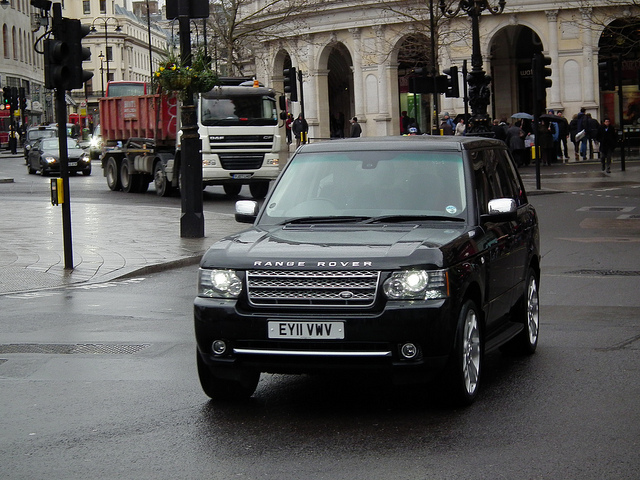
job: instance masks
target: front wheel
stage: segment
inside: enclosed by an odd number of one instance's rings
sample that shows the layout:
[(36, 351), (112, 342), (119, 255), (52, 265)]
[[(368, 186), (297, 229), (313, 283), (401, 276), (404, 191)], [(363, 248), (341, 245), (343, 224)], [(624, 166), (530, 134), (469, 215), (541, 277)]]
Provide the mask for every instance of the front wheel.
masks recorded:
[(166, 197), (171, 195), (172, 191), (172, 187), (170, 183), (167, 178), (164, 167), (159, 160), (154, 167), (154, 184), (157, 196)]
[(257, 199), (261, 199), (265, 197), (268, 192), (269, 186), (269, 181), (263, 181), (265, 182), (251, 183), (249, 186), (250, 192), (253, 198)]
[(260, 373), (253, 371), (232, 372), (239, 374), (233, 378), (223, 378), (213, 374), (211, 370), (202, 359), (200, 353), (197, 351), (197, 366), (198, 374), (201, 386), (205, 394), (214, 400), (240, 400), (249, 398), (254, 393), (259, 381)]
[(242, 188), (242, 184), (224, 184), (223, 187), (225, 194), (229, 196), (238, 196)]
[(481, 379), (483, 355), (483, 342), (480, 321), (479, 310), (473, 301), (469, 299), (464, 302), (459, 315), (453, 354), (446, 373), (446, 378), (451, 399), (458, 405), (471, 405), (477, 396)]

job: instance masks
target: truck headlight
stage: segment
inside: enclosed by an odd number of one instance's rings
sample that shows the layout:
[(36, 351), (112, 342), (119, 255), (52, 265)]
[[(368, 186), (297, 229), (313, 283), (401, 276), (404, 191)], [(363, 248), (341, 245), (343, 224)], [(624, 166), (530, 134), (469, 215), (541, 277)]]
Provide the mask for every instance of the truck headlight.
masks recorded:
[(205, 269), (200, 268), (198, 275), (198, 296), (212, 298), (236, 298), (240, 295), (242, 288), (242, 281), (233, 270)]
[(383, 287), (384, 292), (390, 300), (436, 299), (445, 298), (448, 296), (448, 278), (446, 270), (429, 271), (425, 270), (408, 270), (395, 272), (384, 282)]

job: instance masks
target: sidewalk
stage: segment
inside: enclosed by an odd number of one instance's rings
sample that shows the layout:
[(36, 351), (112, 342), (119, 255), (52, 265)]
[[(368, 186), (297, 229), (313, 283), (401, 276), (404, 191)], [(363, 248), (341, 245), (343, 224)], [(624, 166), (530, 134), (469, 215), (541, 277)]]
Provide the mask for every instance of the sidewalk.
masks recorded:
[[(45, 202), (22, 202), (3, 198), (2, 203), (2, 227), (0, 231), (0, 295), (25, 292), (38, 292), (44, 289), (80, 284), (101, 283), (150, 273), (184, 265), (196, 265), (208, 247), (222, 237), (244, 229), (248, 225), (236, 223), (233, 214), (205, 212), (205, 238), (187, 239), (180, 237), (180, 209), (173, 207), (157, 207), (132, 204), (125, 206), (72, 201), (71, 214), (73, 257), (73, 270), (65, 269), (61, 208)], [(528, 193), (533, 195), (602, 188), (613, 188), (622, 184), (640, 183), (640, 164), (636, 158), (626, 160), (626, 172), (621, 172), (619, 160), (613, 163), (611, 175), (602, 172), (598, 161), (561, 163), (541, 168), (541, 190), (536, 189), (535, 166), (522, 167), (520, 171)], [(0, 178), (0, 189), (13, 179)], [(9, 152), (1, 151), (0, 158), (5, 157)]]
[[(61, 207), (44, 202), (10, 200), (5, 196), (2, 200), (0, 238), (0, 295), (23, 292), (36, 292), (46, 289), (77, 284), (104, 282), (135, 276), (143, 276), (153, 272), (185, 265), (196, 265), (209, 246), (222, 237), (243, 229), (246, 225), (237, 223), (232, 214), (205, 212), (205, 238), (180, 238), (180, 208), (137, 205), (133, 202), (126, 206), (84, 202), (77, 200), (71, 201), (71, 242), (73, 249), (73, 270), (65, 269), (64, 248)], [(0, 175), (0, 189), (11, 180)], [(0, 158), (8, 158), (9, 152), (1, 151)]]

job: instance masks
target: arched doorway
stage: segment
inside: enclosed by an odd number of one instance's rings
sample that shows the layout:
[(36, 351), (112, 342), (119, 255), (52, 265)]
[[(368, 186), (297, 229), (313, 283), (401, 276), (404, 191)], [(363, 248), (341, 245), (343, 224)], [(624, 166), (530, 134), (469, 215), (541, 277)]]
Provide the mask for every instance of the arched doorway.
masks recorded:
[[(421, 79), (426, 75), (430, 75), (433, 67), (433, 63), (430, 55), (431, 47), (430, 39), (426, 36), (421, 34), (414, 34), (404, 38), (398, 50), (398, 74), (399, 102), (400, 110), (397, 115), (402, 119), (402, 113), (407, 111), (407, 117), (414, 119), (418, 129), (423, 133), (429, 133), (432, 126), (432, 121), (430, 117), (431, 107), (433, 99), (431, 94), (421, 93), (428, 89), (428, 85), (423, 85)], [(400, 133), (405, 133), (402, 125), (400, 125)]]
[(542, 52), (543, 48), (541, 39), (531, 28), (523, 26), (509, 26), (500, 30), (492, 40), (491, 53), (492, 99), (493, 99), (491, 117), (496, 118), (509, 118), (512, 113), (519, 112), (533, 113), (534, 99), (532, 93), (533, 82), (532, 69), (532, 59), (534, 54)]
[(320, 118), (322, 137), (327, 133), (330, 138), (338, 138), (347, 136), (349, 120), (355, 113), (353, 72), (352, 68), (353, 64), (351, 55), (344, 44), (337, 42), (328, 46), (321, 58), (326, 61), (327, 79), (327, 103), (329, 107), (327, 118)]
[[(601, 118), (608, 117), (619, 126), (621, 118), (623, 125), (626, 125), (627, 134), (631, 132), (630, 125), (640, 125), (640, 19), (634, 18), (632, 19), (619, 19), (608, 24), (601, 35), (598, 45), (599, 49), (599, 71)], [(620, 111), (620, 103), (617, 93), (622, 83), (622, 111)]]

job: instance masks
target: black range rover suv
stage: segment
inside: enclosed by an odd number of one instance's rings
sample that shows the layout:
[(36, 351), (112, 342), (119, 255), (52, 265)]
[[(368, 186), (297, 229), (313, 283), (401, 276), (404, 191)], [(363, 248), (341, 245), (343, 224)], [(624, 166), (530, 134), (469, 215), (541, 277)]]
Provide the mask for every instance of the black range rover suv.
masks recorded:
[(526, 354), (535, 352), (539, 330), (538, 291), (540, 272), (539, 234), (536, 211), (530, 204), (510, 154), (502, 141), (473, 137), (417, 136), (351, 139), (302, 146), (287, 165), (259, 211), (256, 201), (240, 201), (236, 206), (236, 220), (253, 223), (250, 229), (214, 243), (201, 260), (194, 309), (198, 372), (204, 393), (215, 399), (248, 397), (255, 391), (261, 372), (287, 373), (380, 371), (399, 381), (426, 381), (439, 376), (457, 403), (468, 404), (475, 400), (482, 377), (484, 353), (499, 347)]

